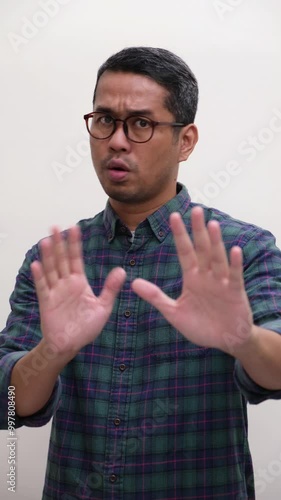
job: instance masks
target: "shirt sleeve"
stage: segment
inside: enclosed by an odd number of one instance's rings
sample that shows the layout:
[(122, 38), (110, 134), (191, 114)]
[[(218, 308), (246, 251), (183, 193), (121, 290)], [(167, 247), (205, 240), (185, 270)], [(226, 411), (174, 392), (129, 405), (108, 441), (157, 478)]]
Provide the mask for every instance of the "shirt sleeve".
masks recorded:
[(281, 390), (271, 391), (262, 387), (257, 384), (251, 379), (243, 368), (240, 362), (236, 359), (235, 364), (234, 379), (240, 390), (250, 404), (258, 404), (268, 399), (281, 399)]
[[(244, 269), (244, 278), (246, 291), (250, 302), (255, 325), (274, 331), (278, 334), (281, 334), (281, 252), (277, 247), (275, 243), (275, 239), (270, 232), (255, 228), (243, 249)], [(239, 388), (250, 404), (257, 404), (268, 399), (281, 399), (281, 389), (277, 391), (268, 390), (260, 386), (253, 381), (246, 372), (239, 361), (235, 361), (234, 379)]]
[[(15, 288), (10, 298), (11, 311), (6, 326), (0, 335), (0, 429), (7, 429), (8, 395), (8, 388), (10, 385), (11, 373), (16, 362), (34, 348), (40, 341), (42, 337), (40, 326), (40, 319), (38, 301), (31, 274), (30, 265), (33, 260), (39, 259), (39, 254), (38, 247), (36, 244), (27, 254), (24, 262), (17, 276)], [(58, 377), (50, 399), (42, 409), (34, 415), (26, 417), (20, 417), (16, 416), (16, 428), (24, 425), (34, 427), (45, 425), (53, 416), (59, 404), (61, 393), (61, 384), (60, 377)], [(40, 366), (34, 366), (30, 372), (25, 377), (27, 384), (29, 376), (36, 376), (36, 371), (40, 370)]]

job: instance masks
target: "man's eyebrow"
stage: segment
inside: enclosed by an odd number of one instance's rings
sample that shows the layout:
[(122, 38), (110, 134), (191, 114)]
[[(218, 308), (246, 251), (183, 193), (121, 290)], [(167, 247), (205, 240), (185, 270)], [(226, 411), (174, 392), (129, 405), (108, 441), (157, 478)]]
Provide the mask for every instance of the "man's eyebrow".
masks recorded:
[[(151, 110), (147, 109), (130, 109), (126, 110), (126, 116), (131, 116), (135, 115), (142, 116), (148, 116), (148, 117), (153, 115), (153, 113)], [(94, 111), (96, 112), (107, 113), (111, 115), (116, 115), (115, 111), (112, 108), (108, 107), (101, 106), (97, 106)]]

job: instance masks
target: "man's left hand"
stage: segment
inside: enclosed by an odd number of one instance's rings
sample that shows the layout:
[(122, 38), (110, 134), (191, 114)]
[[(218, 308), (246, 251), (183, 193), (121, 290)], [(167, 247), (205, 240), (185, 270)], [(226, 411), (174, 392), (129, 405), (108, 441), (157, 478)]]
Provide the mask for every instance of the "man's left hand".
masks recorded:
[(190, 238), (179, 213), (173, 213), (170, 218), (170, 222), (183, 275), (183, 283), (182, 292), (177, 300), (171, 299), (154, 284), (139, 278), (133, 281), (132, 287), (135, 293), (158, 309), (170, 324), (183, 334), (190, 341), (200, 346), (216, 348), (233, 355), (249, 342), (253, 334), (253, 323), (252, 314), (248, 298), (245, 290), (243, 277), (242, 250), (236, 246), (232, 248), (228, 259), (222, 238), (219, 223), (211, 220), (206, 227), (202, 207), (195, 207), (192, 211), (192, 231), (194, 244)]

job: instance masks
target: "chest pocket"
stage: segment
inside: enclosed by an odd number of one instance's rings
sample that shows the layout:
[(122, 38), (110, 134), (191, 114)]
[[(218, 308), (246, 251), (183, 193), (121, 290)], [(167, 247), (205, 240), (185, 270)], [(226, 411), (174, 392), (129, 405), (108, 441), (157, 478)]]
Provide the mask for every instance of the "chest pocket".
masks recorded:
[(155, 328), (151, 327), (149, 331), (149, 349), (150, 355), (157, 359), (188, 358), (199, 358), (204, 357), (210, 354), (211, 350), (212, 349), (199, 346), (189, 341), (178, 331), (174, 328), (162, 317), (158, 317), (155, 323)]

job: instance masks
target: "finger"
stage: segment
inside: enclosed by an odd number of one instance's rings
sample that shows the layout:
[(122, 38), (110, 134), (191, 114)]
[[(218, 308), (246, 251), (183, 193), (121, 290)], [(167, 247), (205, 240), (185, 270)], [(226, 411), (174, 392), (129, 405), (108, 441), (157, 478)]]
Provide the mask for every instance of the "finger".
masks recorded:
[(59, 277), (56, 267), (55, 259), (54, 255), (52, 237), (44, 238), (40, 243), (40, 249), (42, 269), (45, 278), (49, 288), (54, 287), (58, 281)]
[(124, 269), (119, 267), (114, 269), (109, 273), (107, 277), (102, 291), (99, 297), (100, 300), (103, 305), (108, 308), (112, 308), (116, 297), (120, 290), (126, 278), (126, 273)]
[(84, 273), (84, 266), (82, 252), (81, 235), (81, 231), (79, 226), (72, 226), (68, 231), (68, 237), (67, 241), (68, 245), (68, 251), (69, 261), (70, 273), (75, 273), (80, 274)]
[(133, 291), (137, 294), (144, 300), (145, 300), (159, 310), (162, 315), (166, 318), (168, 322), (172, 322), (175, 317), (175, 307), (176, 301), (168, 297), (159, 287), (154, 284), (147, 281), (141, 278), (136, 278), (132, 283), (132, 287)]
[(198, 263), (192, 242), (186, 230), (186, 228), (179, 213), (172, 213), (170, 217), (170, 221), (171, 227), (173, 234), (178, 256), (180, 263), (182, 269), (183, 275), (187, 274), (191, 269), (196, 267)]
[(208, 231), (211, 245), (211, 249), (210, 253), (211, 257), (211, 267), (215, 278), (221, 279), (225, 278), (229, 276), (229, 265), (227, 256), (224, 244), (222, 239), (220, 227), (218, 221), (210, 221), (208, 224)]
[(229, 281), (230, 287), (234, 290), (240, 290), (244, 289), (243, 265), (243, 258), (242, 249), (237, 246), (232, 247), (230, 254), (230, 262)]
[(43, 272), (42, 264), (38, 261), (34, 261), (31, 265), (30, 267), (38, 299), (39, 303), (41, 303), (46, 300), (49, 294), (49, 290), (48, 285)]
[(57, 272), (59, 277), (64, 278), (69, 277), (70, 272), (69, 267), (68, 256), (68, 252), (65, 241), (63, 235), (57, 227), (54, 227), (52, 231), (52, 238), (54, 255)]
[(204, 213), (202, 207), (196, 206), (198, 207), (193, 208), (191, 216), (192, 226), (192, 230), (194, 245), (195, 250), (198, 262), (198, 267), (200, 271), (205, 271), (210, 268), (211, 254), (211, 247), (209, 235), (206, 226), (204, 218)]

